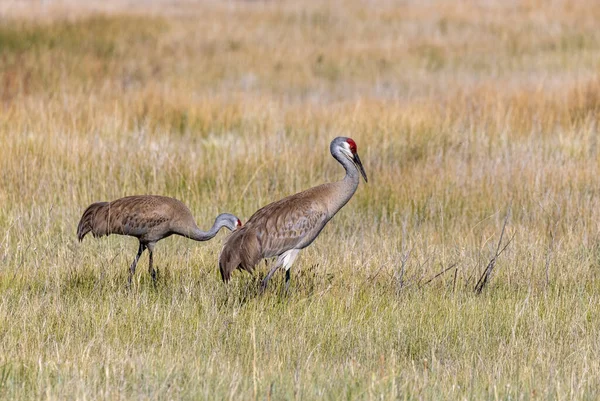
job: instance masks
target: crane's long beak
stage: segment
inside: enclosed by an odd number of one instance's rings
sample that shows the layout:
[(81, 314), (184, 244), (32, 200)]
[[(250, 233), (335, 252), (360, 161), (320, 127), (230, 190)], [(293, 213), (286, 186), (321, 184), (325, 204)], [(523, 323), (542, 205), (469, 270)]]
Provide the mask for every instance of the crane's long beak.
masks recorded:
[(366, 183), (368, 182), (367, 176), (363, 166), (359, 157), (357, 153), (355, 153), (353, 159), (354, 162), (357, 167), (358, 168)]

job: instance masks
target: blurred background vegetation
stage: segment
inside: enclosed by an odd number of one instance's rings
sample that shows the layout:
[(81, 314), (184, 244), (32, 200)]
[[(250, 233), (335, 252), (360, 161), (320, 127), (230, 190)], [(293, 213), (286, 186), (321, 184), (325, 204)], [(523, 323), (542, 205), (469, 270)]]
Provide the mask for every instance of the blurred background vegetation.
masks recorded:
[[(130, 2), (7, 2), (0, 5), (0, 228), (0, 395), (9, 398), (191, 398), (453, 398), (596, 399), (600, 373), (598, 333), (600, 207), (598, 141), (600, 106), (600, 5), (593, 1), (437, 1), (433, 2), (293, 1), (170, 2), (137, 0)], [(339, 134), (354, 138), (370, 179), (294, 265), (291, 294), (283, 297), (276, 284), (266, 296), (256, 298), (257, 281), (240, 272), (228, 288), (219, 281), (216, 262), (224, 234), (203, 245), (175, 237), (160, 243), (156, 253), (162, 283), (155, 291), (141, 261), (134, 292), (125, 291), (127, 267), (136, 252), (135, 240), (121, 237), (75, 242), (76, 223), (89, 202), (147, 193), (174, 196), (189, 205), (201, 227), (209, 227), (217, 213), (228, 211), (247, 219), (259, 206), (343, 175), (327, 151), (330, 140)], [(475, 283), (493, 256), (506, 214), (506, 235), (514, 239), (497, 261), (489, 287), (478, 297), (473, 292)], [(423, 284), (450, 266), (454, 267), (427, 284)]]

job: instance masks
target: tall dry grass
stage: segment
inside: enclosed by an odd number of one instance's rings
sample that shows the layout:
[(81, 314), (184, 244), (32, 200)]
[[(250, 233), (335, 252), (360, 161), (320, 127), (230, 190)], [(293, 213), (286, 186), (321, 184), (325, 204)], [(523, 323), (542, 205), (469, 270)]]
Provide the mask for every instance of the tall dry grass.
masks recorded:
[[(344, 2), (129, 2), (126, 6), (113, 2), (90, 6), (79, 2), (5, 3), (0, 8), (0, 346), (0, 397), (8, 399), (170, 399), (342, 399), (597, 399), (600, 376), (600, 288), (598, 119), (600, 115), (600, 6), (593, 1), (455, 2)], [(208, 226), (218, 212), (231, 211), (245, 219), (267, 202), (343, 175), (328, 153), (328, 142), (338, 134), (355, 138), (370, 180), (300, 257), (293, 269), (291, 292), (284, 296), (279, 274), (265, 296), (257, 297), (257, 279), (268, 270), (262, 265), (256, 278), (239, 273), (228, 287), (221, 283), (215, 266), (224, 234), (205, 244), (170, 237), (155, 249), (161, 284), (154, 290), (142, 258), (132, 292), (125, 290), (127, 268), (136, 251), (136, 240), (119, 236), (76, 243), (76, 223), (87, 203), (150, 192), (177, 197), (190, 206), (201, 226)], [(505, 240), (514, 239), (498, 258), (489, 285), (481, 295), (474, 295), (475, 283), (494, 254), (506, 214)]]

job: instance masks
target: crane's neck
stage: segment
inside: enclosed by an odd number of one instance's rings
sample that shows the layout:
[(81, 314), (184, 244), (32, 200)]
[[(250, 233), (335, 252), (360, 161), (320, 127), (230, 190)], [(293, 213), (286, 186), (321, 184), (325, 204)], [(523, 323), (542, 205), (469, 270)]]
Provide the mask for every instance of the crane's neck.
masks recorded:
[(209, 231), (204, 231), (198, 228), (197, 226), (190, 230), (186, 233), (181, 233), (182, 236), (198, 241), (206, 241), (212, 239), (225, 224), (216, 220), (215, 222)]
[(355, 164), (344, 155), (337, 147), (331, 150), (332, 156), (344, 167), (346, 174), (344, 178), (340, 181), (333, 183), (334, 195), (330, 197), (329, 208), (329, 218), (333, 217), (350, 199), (357, 189), (359, 182), (360, 174)]

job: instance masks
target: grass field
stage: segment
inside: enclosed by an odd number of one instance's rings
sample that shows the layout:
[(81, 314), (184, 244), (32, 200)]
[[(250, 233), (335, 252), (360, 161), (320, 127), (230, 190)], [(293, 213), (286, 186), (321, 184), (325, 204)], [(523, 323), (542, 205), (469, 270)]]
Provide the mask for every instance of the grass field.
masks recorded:
[[(600, 174), (598, 123), (600, 115), (600, 4), (594, 0), (382, 2), (350, 1), (147, 2), (107, 3), (92, 8), (83, 2), (4, 2), (0, 10), (0, 399), (599, 399), (600, 393)], [(131, 292), (126, 290), (127, 269), (137, 250), (137, 240), (128, 237), (76, 240), (77, 221), (88, 203), (135, 194), (162, 194), (184, 200), (205, 230), (219, 212), (233, 212), (245, 220), (258, 208), (281, 197), (344, 175), (329, 153), (328, 144), (338, 134), (355, 138), (369, 179), (295, 263), (289, 295), (283, 294), (283, 274), (275, 275), (265, 296), (257, 296), (259, 280), (268, 270), (263, 263), (255, 276), (237, 272), (228, 287), (221, 282), (216, 261), (226, 233), (205, 244), (174, 236), (157, 244), (154, 261), (161, 272), (156, 290), (147, 271), (147, 255), (141, 259)], [(481, 295), (473, 288), (495, 254), (505, 220), (504, 247)]]

